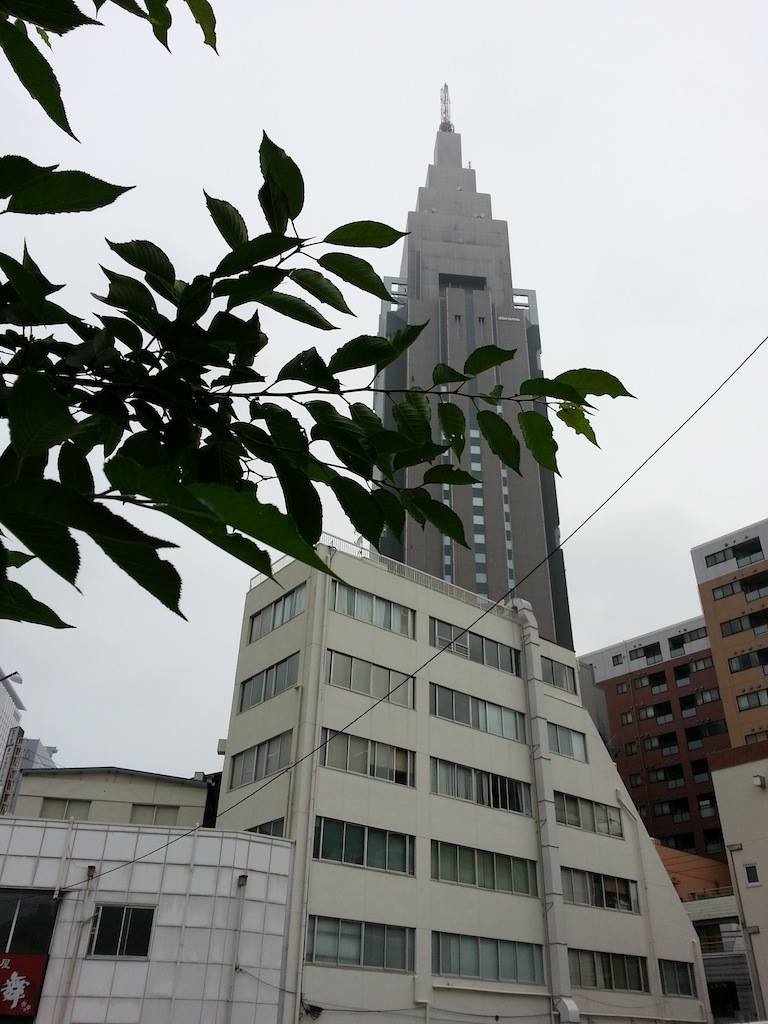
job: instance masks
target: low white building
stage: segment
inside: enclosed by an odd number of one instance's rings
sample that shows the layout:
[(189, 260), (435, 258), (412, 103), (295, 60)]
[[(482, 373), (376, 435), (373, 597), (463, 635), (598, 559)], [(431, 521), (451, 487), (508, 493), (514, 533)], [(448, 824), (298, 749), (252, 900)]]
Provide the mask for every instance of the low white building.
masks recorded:
[(286, 915), (293, 855), (291, 842), (259, 835), (197, 828), (192, 829), (0, 817), (0, 1020), (33, 1016), (39, 1024), (274, 1024), (281, 1018), (285, 983)]
[(217, 824), (288, 836), (296, 842), (295, 882), (291, 899), (284, 1024), (322, 1015), (322, 1024), (451, 1020), (467, 1024), (515, 1018), (532, 1022), (627, 1024), (631, 1021), (702, 1022), (710, 1016), (698, 939), (579, 693), (574, 653), (542, 639), (527, 601), (493, 607), (487, 599), (343, 541), (329, 538), (318, 549), (335, 577), (286, 559), (277, 564), (274, 579), (257, 578), (247, 594)]

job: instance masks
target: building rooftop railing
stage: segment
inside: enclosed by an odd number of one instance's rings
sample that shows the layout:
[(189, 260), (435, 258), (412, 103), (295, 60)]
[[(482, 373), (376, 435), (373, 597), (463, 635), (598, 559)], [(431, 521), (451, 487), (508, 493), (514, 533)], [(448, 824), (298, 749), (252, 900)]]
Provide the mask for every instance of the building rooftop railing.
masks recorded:
[(733, 888), (730, 886), (721, 886), (716, 888), (699, 890), (689, 892), (687, 896), (681, 898), (683, 902), (731, 896), (733, 895)]
[[(323, 533), (319, 543), (348, 555), (365, 560), (380, 569), (477, 608), (507, 619), (514, 619), (517, 613), (509, 602), (496, 605), (490, 599), (455, 585), (381, 554), (363, 542), (354, 543), (327, 533)], [(277, 559), (272, 565), (273, 575), (295, 560), (292, 556), (285, 555)], [(269, 578), (262, 574), (258, 574), (251, 578), (249, 591)]]

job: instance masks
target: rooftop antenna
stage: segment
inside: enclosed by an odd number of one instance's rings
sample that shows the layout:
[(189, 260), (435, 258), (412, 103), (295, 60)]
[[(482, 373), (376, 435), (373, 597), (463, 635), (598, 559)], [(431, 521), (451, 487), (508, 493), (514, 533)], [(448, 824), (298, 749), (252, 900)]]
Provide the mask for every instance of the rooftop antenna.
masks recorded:
[(443, 132), (454, 132), (454, 127), (451, 118), (451, 108), (449, 92), (447, 83), (444, 84), (440, 92), (440, 104), (441, 118), (439, 130)]

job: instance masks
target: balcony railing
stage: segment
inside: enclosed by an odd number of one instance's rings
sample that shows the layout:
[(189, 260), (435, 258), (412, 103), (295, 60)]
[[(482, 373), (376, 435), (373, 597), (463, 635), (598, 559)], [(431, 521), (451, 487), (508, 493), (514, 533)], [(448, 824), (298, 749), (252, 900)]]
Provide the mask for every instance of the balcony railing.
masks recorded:
[(683, 899), (684, 902), (698, 900), (715, 898), (733, 896), (733, 889), (729, 886), (722, 886), (717, 888), (692, 891)]

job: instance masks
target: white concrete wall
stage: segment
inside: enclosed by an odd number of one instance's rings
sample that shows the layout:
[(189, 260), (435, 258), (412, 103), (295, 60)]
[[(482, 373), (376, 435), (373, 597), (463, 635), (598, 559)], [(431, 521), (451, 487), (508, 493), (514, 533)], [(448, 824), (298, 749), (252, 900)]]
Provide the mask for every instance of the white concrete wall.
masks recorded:
[[(258, 836), (203, 829), (186, 836), (183, 830), (120, 825), (106, 826), (0, 817), (0, 889), (14, 887), (51, 890), (60, 885), (60, 901), (37, 1020), (41, 1024), (276, 1024), (284, 979), (285, 915), (293, 851), (289, 842)], [(87, 946), (95, 906), (101, 902), (155, 907), (148, 957), (88, 957)], [(88, 865), (94, 865), (96, 877), (87, 885)], [(246, 875), (245, 886), (238, 887), (238, 876)]]

